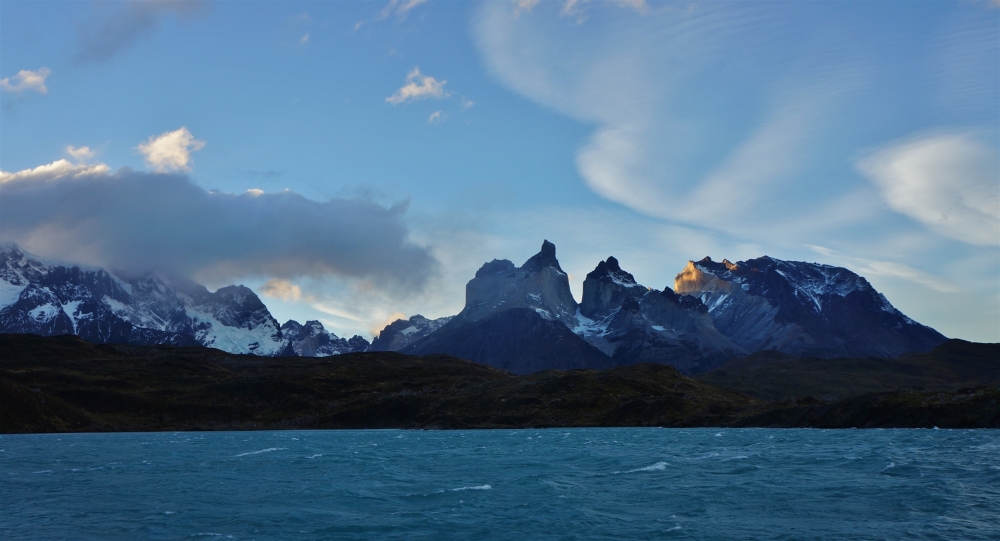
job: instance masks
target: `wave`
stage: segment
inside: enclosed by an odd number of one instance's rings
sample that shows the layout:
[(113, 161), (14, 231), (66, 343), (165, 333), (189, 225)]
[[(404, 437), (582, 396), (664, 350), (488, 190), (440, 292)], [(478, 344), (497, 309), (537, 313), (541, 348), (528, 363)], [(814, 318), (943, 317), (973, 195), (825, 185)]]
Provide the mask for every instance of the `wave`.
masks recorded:
[(476, 486), (462, 487), (458, 488), (450, 489), (450, 491), (454, 491), (477, 490), (489, 490), (492, 488), (491, 485), (485, 484), (484, 485)]
[(247, 452), (236, 455), (234, 457), (240, 457), (249, 455), (253, 455), (263, 453), (280, 450), (284, 450), (288, 448), (268, 448), (263, 450)]
[(612, 474), (623, 474), (646, 471), (661, 471), (665, 470), (668, 464), (667, 462), (663, 462), (661, 461), (649, 466), (634, 469), (625, 471), (616, 471)]

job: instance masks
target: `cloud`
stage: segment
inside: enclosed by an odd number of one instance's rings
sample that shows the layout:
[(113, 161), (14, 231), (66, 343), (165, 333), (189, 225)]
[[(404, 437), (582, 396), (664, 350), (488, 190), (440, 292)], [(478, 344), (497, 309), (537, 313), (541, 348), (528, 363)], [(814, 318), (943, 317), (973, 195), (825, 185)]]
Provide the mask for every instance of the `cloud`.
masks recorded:
[(409, 12), (416, 7), (426, 2), (427, 0), (391, 0), (379, 13), (377, 19), (380, 20), (385, 19), (394, 14), (400, 19), (405, 19)]
[(891, 144), (858, 161), (857, 168), (878, 186), (890, 208), (914, 219), (940, 234), (972, 245), (993, 246), (1000, 244), (1000, 150), (983, 142), (971, 132), (929, 135)]
[(284, 279), (271, 278), (260, 289), (262, 295), (266, 297), (280, 299), (286, 302), (297, 302), (304, 299), (309, 300), (313, 300), (308, 295), (304, 296), (300, 287)]
[(206, 145), (204, 141), (196, 140), (186, 127), (181, 128), (155, 136), (151, 136), (146, 142), (135, 148), (144, 156), (144, 160), (148, 167), (157, 172), (184, 171), (190, 171), (191, 152), (200, 150)]
[(51, 73), (50, 69), (43, 67), (36, 71), (22, 70), (12, 77), (0, 79), (0, 89), (9, 92), (19, 93), (28, 90), (32, 90), (40, 94), (47, 94), (48, 90), (45, 84), (45, 80)]
[(190, 15), (202, 10), (203, 2), (196, 0), (132, 0), (116, 6), (106, 17), (94, 24), (81, 27), (79, 34), (78, 49), (72, 60), (78, 64), (106, 62), (132, 47), (141, 39), (147, 37), (156, 31), (163, 19), (169, 15)]
[(862, 276), (869, 278), (873, 276), (882, 276), (902, 279), (942, 293), (957, 293), (964, 290), (946, 279), (902, 263), (856, 257), (838, 254), (835, 250), (821, 246), (806, 244), (807, 248)]
[(514, 16), (517, 17), (523, 12), (530, 13), (535, 6), (539, 3), (539, 0), (511, 0), (514, 5)]
[(301, 46), (306, 46), (308, 43), (310, 39), (310, 33), (307, 32), (299, 39), (298, 44)]
[(407, 74), (404, 86), (399, 89), (392, 95), (386, 98), (387, 102), (393, 105), (397, 105), (409, 101), (425, 99), (430, 97), (439, 98), (443, 98), (451, 95), (443, 89), (448, 81), (444, 80), (438, 81), (434, 77), (422, 75), (419, 69), (420, 68), (416, 67)]
[[(744, 112), (741, 124), (717, 118), (717, 112), (748, 98), (719, 89), (703, 88), (704, 66), (726, 61), (728, 66), (740, 66), (740, 55), (769, 57), (770, 41), (754, 43), (752, 30), (760, 30), (754, 8), (709, 5), (697, 16), (667, 12), (639, 20), (628, 16), (629, 24), (603, 24), (587, 30), (587, 38), (569, 39), (577, 30), (554, 31), (551, 21), (538, 17), (516, 19), (493, 4), (483, 4), (473, 32), (488, 70), (509, 88), (544, 106), (594, 128), (590, 138), (576, 153), (576, 167), (587, 186), (602, 197), (654, 217), (719, 227), (718, 212), (732, 213), (731, 204), (746, 207), (745, 192), (760, 196), (760, 188), (788, 177), (801, 155), (802, 128), (820, 115), (809, 107), (814, 91), (832, 77), (808, 85), (792, 78), (733, 72), (733, 78), (743, 78), (755, 99), (753, 114)], [(578, 3), (564, 3), (560, 15), (581, 15)], [(833, 83), (819, 97), (837, 93), (839, 86)], [(625, 20), (626, 15), (612, 12), (607, 16)], [(715, 193), (721, 188), (736, 188), (730, 193)], [(720, 130), (727, 135), (720, 141)]]
[(88, 165), (80, 164), (74, 164), (63, 158), (52, 163), (14, 173), (0, 171), (0, 184), (19, 182), (44, 182), (52, 180), (107, 174), (111, 169), (105, 164)]
[(385, 207), (364, 199), (334, 198), (324, 202), (313, 201), (293, 192), (230, 194), (206, 190), (192, 183), (186, 175), (146, 173), (124, 168), (110, 174), (106, 165), (81, 166), (63, 160), (22, 172), (0, 174), (4, 194), (0, 201), (0, 241), (16, 242), (36, 254), (118, 269), (174, 273), (213, 283), (228, 283), (241, 277), (256, 276), (292, 280), (301, 277), (337, 277), (350, 280), (366, 280), (401, 298), (419, 291), (436, 271), (438, 265), (427, 249), (411, 243), (403, 217), (407, 205)]
[(78, 161), (84, 161), (94, 157), (94, 153), (88, 146), (76, 147), (70, 145), (66, 147), (66, 153), (73, 158)]
[(439, 123), (444, 122), (445, 118), (446, 118), (443, 114), (441, 110), (439, 110), (434, 112), (430, 115), (428, 119), (428, 123)]

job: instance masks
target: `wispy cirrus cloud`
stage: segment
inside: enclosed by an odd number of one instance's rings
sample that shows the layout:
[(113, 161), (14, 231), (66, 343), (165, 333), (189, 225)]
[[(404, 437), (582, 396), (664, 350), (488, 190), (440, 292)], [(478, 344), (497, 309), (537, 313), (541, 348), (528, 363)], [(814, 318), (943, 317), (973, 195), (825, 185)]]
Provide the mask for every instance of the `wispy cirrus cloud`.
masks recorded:
[(409, 101), (413, 101), (431, 98), (444, 98), (450, 95), (445, 89), (446, 80), (438, 80), (433, 77), (425, 75), (420, 72), (419, 67), (416, 67), (407, 74), (404, 85), (391, 95), (384, 100), (393, 105), (398, 105)]
[(151, 136), (148, 140), (135, 147), (143, 156), (148, 167), (157, 172), (190, 171), (191, 153), (202, 149), (206, 145), (205, 141), (197, 140), (185, 126), (181, 128), (155, 136)]
[(48, 89), (45, 83), (47, 78), (51, 73), (50, 69), (43, 67), (35, 71), (27, 70), (20, 70), (15, 76), (0, 79), (0, 89), (8, 92), (17, 93), (21, 93), (25, 91), (33, 91), (39, 94), (48, 94)]
[(381, 9), (376, 20), (385, 19), (393, 15), (400, 19), (405, 19), (411, 10), (422, 4), (426, 3), (427, 0), (390, 0), (390, 2)]
[(987, 143), (973, 132), (957, 132), (925, 135), (891, 144), (858, 161), (857, 168), (878, 186), (889, 207), (916, 220), (941, 235), (974, 245), (989, 246), (1000, 246), (1000, 149)]

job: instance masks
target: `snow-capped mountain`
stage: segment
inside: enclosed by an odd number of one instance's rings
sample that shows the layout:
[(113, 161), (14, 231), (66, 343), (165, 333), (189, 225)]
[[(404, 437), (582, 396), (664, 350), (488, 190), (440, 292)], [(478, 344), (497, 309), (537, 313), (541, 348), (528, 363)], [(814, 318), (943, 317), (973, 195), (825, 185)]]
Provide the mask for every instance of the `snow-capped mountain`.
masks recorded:
[(138, 276), (119, 275), (100, 268), (90, 268), (43, 260), (12, 246), (0, 247), (0, 332), (48, 335), (74, 334), (95, 343), (167, 344), (211, 347), (232, 353), (248, 353), (270, 356), (294, 354), (275, 319), (256, 295), (245, 286), (228, 286), (211, 293), (204, 287), (184, 279), (167, 279), (151, 273)]
[(294, 320), (290, 320), (281, 326), (283, 337), (289, 341), (296, 355), (307, 357), (322, 357), (347, 353), (363, 352), (368, 351), (371, 346), (368, 341), (359, 335), (355, 335), (350, 339), (340, 338), (325, 329), (321, 322), (314, 320), (308, 321), (303, 325)]
[(574, 331), (614, 360), (616, 365), (625, 365), (640, 362), (656, 362), (669, 364), (685, 372), (703, 371), (711, 369), (729, 359), (748, 352), (716, 329), (703, 303), (698, 298), (677, 295), (669, 287), (660, 292), (638, 284), (631, 274), (621, 269), (617, 259), (609, 257), (588, 274), (583, 284), (583, 298), (577, 318), (579, 322)]
[(406, 319), (398, 319), (384, 328), (372, 342), (370, 351), (399, 351), (414, 342), (428, 335), (453, 319), (454, 315), (431, 320), (418, 314)]
[(858, 357), (871, 356), (894, 357), (910, 351), (926, 351), (945, 341), (945, 337), (933, 329), (917, 323), (896, 309), (862, 277), (844, 268), (812, 263), (785, 261), (765, 256), (733, 264), (727, 260), (717, 263), (707, 257), (697, 262), (690, 261), (675, 280), (675, 290), (679, 293), (696, 296), (707, 306), (709, 315), (720, 332), (751, 352), (773, 349), (799, 356), (837, 357)]

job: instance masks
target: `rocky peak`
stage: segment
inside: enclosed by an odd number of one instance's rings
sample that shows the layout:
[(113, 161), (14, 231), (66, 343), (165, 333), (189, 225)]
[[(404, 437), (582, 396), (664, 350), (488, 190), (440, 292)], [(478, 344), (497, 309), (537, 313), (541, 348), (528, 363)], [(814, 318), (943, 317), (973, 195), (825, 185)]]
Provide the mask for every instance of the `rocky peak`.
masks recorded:
[(511, 261), (505, 259), (501, 260), (495, 259), (484, 264), (476, 273), (476, 278), (503, 274), (513, 271), (517, 268)]
[(555, 245), (547, 240), (544, 239), (540, 252), (528, 259), (521, 267), (522, 270), (530, 272), (537, 272), (547, 267), (551, 267), (561, 272), (563, 272), (556, 257), (556, 249)]
[(509, 260), (494, 260), (483, 265), (466, 287), (466, 308), (455, 318), (461, 323), (475, 322), (488, 315), (513, 308), (530, 308), (545, 319), (561, 321), (568, 326), (576, 325), (577, 304), (571, 293), (567, 274), (563, 272), (556, 257), (556, 247), (546, 239), (539, 253), (531, 257), (520, 267), (515, 267)]
[(621, 269), (618, 261), (615, 257), (611, 256), (607, 260), (599, 262), (594, 271), (588, 273), (587, 279), (602, 280), (615, 282), (627, 287), (633, 285), (637, 285), (633, 275)]
[(596, 268), (588, 274), (583, 284), (583, 298), (580, 308), (581, 315), (592, 319), (605, 317), (621, 306), (623, 301), (632, 297), (641, 297), (647, 293), (648, 289), (636, 283), (634, 276), (623, 270), (616, 258), (610, 256), (607, 260), (599, 262)]
[(397, 319), (381, 330), (371, 343), (371, 351), (399, 351), (435, 331), (450, 321), (454, 316), (445, 317), (433, 320), (418, 314), (406, 319)]

